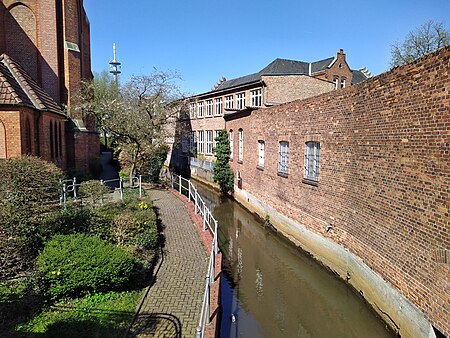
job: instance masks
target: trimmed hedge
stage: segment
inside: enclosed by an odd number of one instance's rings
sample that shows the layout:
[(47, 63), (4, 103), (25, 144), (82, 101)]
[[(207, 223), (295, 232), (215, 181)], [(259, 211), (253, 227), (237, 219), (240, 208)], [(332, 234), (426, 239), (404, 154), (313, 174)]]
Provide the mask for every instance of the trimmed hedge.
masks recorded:
[(37, 264), (40, 271), (42, 271), (49, 285), (48, 294), (51, 299), (56, 299), (66, 296), (75, 296), (89, 292), (95, 292), (113, 290), (122, 286), (128, 282), (135, 262), (134, 257), (130, 254), (115, 246), (105, 241), (95, 237), (84, 234), (73, 234), (71, 235), (58, 235), (48, 242), (37, 260)]

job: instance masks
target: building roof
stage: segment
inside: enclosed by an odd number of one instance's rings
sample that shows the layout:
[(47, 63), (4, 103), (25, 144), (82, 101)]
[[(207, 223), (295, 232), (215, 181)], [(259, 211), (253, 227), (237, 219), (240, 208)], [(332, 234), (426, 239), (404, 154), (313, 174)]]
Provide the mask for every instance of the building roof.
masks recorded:
[[(219, 91), (229, 89), (240, 86), (249, 84), (260, 81), (262, 76), (291, 75), (311, 75), (323, 71), (332, 65), (336, 58), (335, 57), (332, 57), (310, 63), (307, 62), (277, 58), (257, 73), (256, 73), (233, 79), (224, 81), (217, 85), (211, 92)], [(368, 78), (360, 71), (356, 70), (352, 70), (354, 76), (351, 84), (355, 84)]]
[(27, 106), (35, 109), (62, 114), (62, 110), (49, 94), (36, 83), (19, 64), (5, 54), (1, 54), (0, 57), (0, 105), (14, 105)]
[(351, 70), (352, 72), (352, 79), (351, 84), (353, 85), (363, 81), (371, 77), (371, 74), (366, 71), (367, 72), (365, 72), (361, 70)]

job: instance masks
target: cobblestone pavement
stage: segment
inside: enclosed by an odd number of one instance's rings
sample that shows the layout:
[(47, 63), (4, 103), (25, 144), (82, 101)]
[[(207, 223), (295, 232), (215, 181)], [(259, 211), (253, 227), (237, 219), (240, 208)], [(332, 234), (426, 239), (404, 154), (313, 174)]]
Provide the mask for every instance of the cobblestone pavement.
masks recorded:
[(183, 202), (171, 193), (165, 190), (151, 189), (149, 193), (159, 213), (165, 237), (165, 243), (159, 268), (157, 267), (154, 283), (145, 297), (141, 308), (129, 332), (128, 337), (137, 337), (141, 338), (152, 337), (194, 337), (198, 323), (203, 297), (205, 278), (207, 272), (208, 258), (200, 238)]

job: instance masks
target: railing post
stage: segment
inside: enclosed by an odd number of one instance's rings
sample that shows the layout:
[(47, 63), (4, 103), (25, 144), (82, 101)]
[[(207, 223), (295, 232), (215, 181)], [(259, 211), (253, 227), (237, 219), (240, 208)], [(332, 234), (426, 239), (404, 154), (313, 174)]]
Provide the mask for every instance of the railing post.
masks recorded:
[(206, 229), (206, 204), (203, 204), (203, 231), (207, 230)]
[(77, 199), (77, 190), (76, 181), (76, 177), (74, 177), (73, 180), (73, 185), (74, 201), (78, 200)]
[(196, 338), (202, 338), (202, 330), (200, 326), (197, 326), (196, 333)]
[(218, 252), (218, 222), (219, 221), (215, 220), (215, 228), (213, 237), (214, 243), (214, 252), (216, 256)]
[(194, 187), (194, 196), (195, 202), (194, 200), (195, 208), (195, 214), (199, 213), (198, 212), (198, 196), (197, 198), (198, 194), (197, 192)]
[(189, 179), (188, 181), (188, 199), (190, 203), (191, 200), (191, 183)]
[(66, 197), (67, 191), (67, 186), (65, 182), (63, 185), (63, 205), (65, 210), (67, 206), (66, 204), (67, 200), (67, 195)]
[(207, 294), (206, 305), (206, 309), (207, 323), (210, 323), (210, 277), (211, 276), (207, 275), (206, 280)]
[[(100, 200), (102, 206), (103, 204), (103, 192), (101, 192), (101, 197)], [(103, 179), (101, 179), (100, 182), (101, 185), (104, 185)]]
[(142, 175), (139, 175), (139, 196), (141, 199), (142, 195)]
[(211, 253), (212, 262), (211, 263), (211, 273), (212, 279), (210, 280), (211, 284), (213, 284), (215, 280), (215, 253), (214, 248), (212, 248)]
[(180, 196), (182, 193), (182, 178), (180, 174), (179, 176), (179, 190)]
[(120, 198), (122, 202), (123, 200), (123, 179), (121, 176), (119, 179), (119, 184)]
[(174, 175), (175, 174), (171, 173), (171, 188), (174, 189)]

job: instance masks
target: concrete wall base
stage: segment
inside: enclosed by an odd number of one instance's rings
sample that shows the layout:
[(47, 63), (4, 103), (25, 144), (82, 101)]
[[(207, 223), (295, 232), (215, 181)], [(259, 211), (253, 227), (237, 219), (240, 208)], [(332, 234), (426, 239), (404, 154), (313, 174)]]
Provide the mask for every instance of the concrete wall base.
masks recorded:
[(402, 337), (427, 338), (436, 338), (432, 325), (428, 322), (423, 313), (396, 289), (385, 281), (358, 257), (345, 248), (326, 238), (311, 231), (304, 226), (281, 214), (249, 193), (235, 186), (234, 198), (245, 207), (251, 211), (256, 213), (264, 219), (266, 215), (270, 215), (270, 220), (275, 229), (303, 250), (309, 253), (316, 259), (334, 272), (361, 294), (364, 298), (390, 327)]

